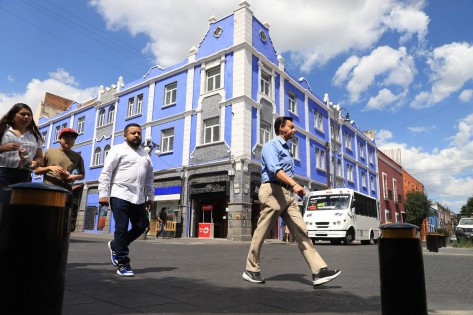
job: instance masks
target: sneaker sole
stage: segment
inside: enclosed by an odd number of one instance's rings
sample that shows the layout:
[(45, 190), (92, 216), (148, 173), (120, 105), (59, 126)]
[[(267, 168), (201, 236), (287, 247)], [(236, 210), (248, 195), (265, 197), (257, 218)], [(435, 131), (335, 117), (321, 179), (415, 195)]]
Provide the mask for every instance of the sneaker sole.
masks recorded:
[(117, 274), (121, 276), (128, 277), (133, 277), (134, 275), (134, 273), (128, 273), (124, 274), (120, 273), (117, 269)]
[(316, 280), (313, 281), (313, 286), (317, 286), (328, 282), (334, 279), (340, 275), (341, 273), (341, 271), (340, 271), (332, 276), (323, 278)]
[(246, 273), (245, 271), (242, 275), (243, 279), (252, 283), (265, 283), (265, 280), (260, 281), (252, 279), (251, 277), (246, 274)]
[(113, 259), (113, 254), (111, 246), (111, 241), (108, 242), (108, 247), (110, 251), (110, 257), (112, 264), (114, 267), (118, 267), (118, 263), (117, 261)]

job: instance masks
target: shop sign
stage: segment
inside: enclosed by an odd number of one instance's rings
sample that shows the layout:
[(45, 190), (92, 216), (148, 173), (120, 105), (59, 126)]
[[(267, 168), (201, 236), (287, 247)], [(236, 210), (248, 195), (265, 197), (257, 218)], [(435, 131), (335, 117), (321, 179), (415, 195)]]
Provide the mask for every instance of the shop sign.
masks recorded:
[(208, 183), (191, 185), (190, 190), (190, 194), (192, 195), (207, 194), (217, 194), (222, 195), (226, 193), (227, 189), (227, 182), (217, 182), (213, 183)]
[(213, 205), (209, 204), (210, 205), (202, 205), (202, 211), (212, 211), (213, 209)]
[(211, 223), (199, 223), (199, 227), (198, 236), (200, 238), (210, 238), (211, 228)]

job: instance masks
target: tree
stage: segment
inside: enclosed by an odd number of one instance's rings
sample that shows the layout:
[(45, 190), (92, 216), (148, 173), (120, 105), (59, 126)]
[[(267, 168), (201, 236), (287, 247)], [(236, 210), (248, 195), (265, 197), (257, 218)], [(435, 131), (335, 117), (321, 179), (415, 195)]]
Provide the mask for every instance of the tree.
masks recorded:
[(466, 204), (461, 207), (460, 215), (461, 214), (465, 215), (469, 215), (473, 214), (473, 197), (469, 197)]
[(427, 195), (422, 192), (415, 191), (413, 192), (408, 192), (406, 195), (406, 200), (404, 206), (406, 213), (407, 218), (407, 222), (415, 225), (421, 228), (424, 219), (428, 217), (431, 213), (430, 207), (432, 202), (428, 199)]

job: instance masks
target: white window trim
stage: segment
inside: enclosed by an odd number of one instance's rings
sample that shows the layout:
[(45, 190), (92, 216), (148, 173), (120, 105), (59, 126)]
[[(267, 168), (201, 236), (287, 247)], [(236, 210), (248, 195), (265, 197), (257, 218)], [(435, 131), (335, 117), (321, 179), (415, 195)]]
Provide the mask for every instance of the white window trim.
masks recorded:
[(138, 97), (137, 98), (136, 107), (134, 115), (138, 115), (142, 114), (143, 109), (144, 95), (145, 94), (140, 94), (136, 96)]
[[(163, 107), (171, 106), (176, 104), (177, 100), (177, 81), (176, 81), (166, 85), (164, 89), (164, 98)], [(167, 102), (168, 98), (168, 94), (169, 96), (170, 94), (169, 103)]]
[[(161, 131), (161, 153), (169, 153), (173, 152), (173, 146), (172, 149), (169, 149), (169, 145), (171, 138), (174, 147), (174, 137), (175, 135), (174, 128), (168, 128)], [(172, 135), (165, 135), (166, 132), (170, 131), (168, 132), (172, 131)], [(167, 143), (167, 147), (166, 148), (165, 143)]]
[[(297, 108), (297, 97), (295, 93), (291, 92), (289, 92), (288, 95), (288, 111), (295, 115), (298, 115)], [(291, 108), (291, 103), (293, 106), (292, 110)], [(293, 98), (290, 97), (293, 96)]]
[(134, 97), (130, 97), (128, 100), (127, 107), (127, 113), (126, 118), (133, 117), (134, 115)]
[[(218, 116), (209, 118), (203, 120), (203, 144), (210, 144), (220, 142), (221, 135), (220, 126), (220, 118), (221, 117)], [(217, 119), (217, 124), (206, 126), (206, 122), (210, 120), (211, 119)], [(206, 131), (209, 130), (210, 130), (211, 134), (211, 140), (208, 142), (206, 142)], [(214, 130), (218, 130), (219, 136), (219, 138), (215, 140), (214, 134), (215, 134)]]

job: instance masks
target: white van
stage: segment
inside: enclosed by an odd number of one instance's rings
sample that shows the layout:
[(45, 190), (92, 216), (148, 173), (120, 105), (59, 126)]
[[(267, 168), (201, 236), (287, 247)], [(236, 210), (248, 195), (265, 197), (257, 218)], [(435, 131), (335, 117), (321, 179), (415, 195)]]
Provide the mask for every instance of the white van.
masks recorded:
[(339, 244), (343, 241), (346, 244), (350, 244), (355, 240), (359, 240), (363, 244), (372, 244), (376, 243), (380, 232), (379, 209), (377, 200), (371, 197), (347, 188), (338, 188), (327, 190), (310, 192), (306, 197), (303, 217), (308, 229), (308, 234), (312, 241), (321, 240), (326, 240), (331, 242), (331, 244)]

